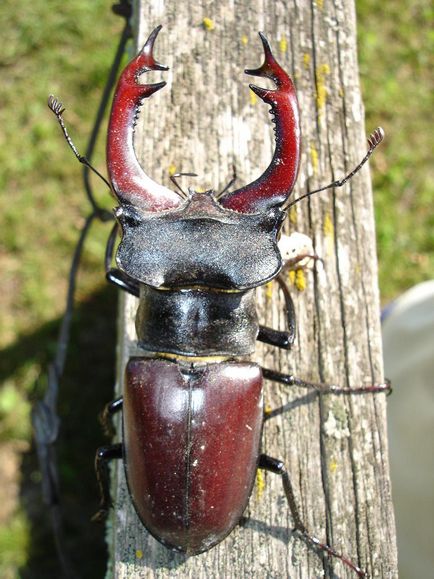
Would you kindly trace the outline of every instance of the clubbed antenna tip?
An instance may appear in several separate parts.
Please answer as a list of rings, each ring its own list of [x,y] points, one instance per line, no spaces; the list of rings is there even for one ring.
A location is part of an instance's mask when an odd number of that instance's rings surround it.
[[[372,151],[383,141],[385,134],[385,133],[382,127],[377,127],[373,133],[371,133],[368,139],[368,143],[371,151]]]
[[[58,118],[62,115],[65,110],[65,108],[62,103],[62,102],[58,100],[53,94],[49,95],[47,104],[50,109]]]

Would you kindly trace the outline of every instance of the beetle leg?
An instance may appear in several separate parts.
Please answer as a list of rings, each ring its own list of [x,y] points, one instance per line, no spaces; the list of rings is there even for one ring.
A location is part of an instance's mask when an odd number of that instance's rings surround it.
[[[261,325],[259,328],[259,332],[257,338],[260,341],[270,345],[289,350],[292,346],[294,339],[295,334],[290,332],[280,331]]]
[[[347,394],[358,394],[383,392],[389,394],[392,392],[392,387],[390,381],[386,379],[386,381],[382,383],[353,387],[343,387],[332,384],[324,383],[317,383],[309,382],[291,375],[278,372],[270,369],[262,368],[264,378],[281,383],[288,386],[296,386],[310,388],[320,393]]]
[[[106,273],[106,278],[108,282],[127,292],[136,297],[139,297],[139,284],[133,279],[120,270],[116,268],[110,268]]]
[[[275,279],[279,286],[283,294],[285,302],[285,309],[288,331],[284,332],[261,326],[260,327],[257,339],[268,344],[289,350],[291,349],[296,337],[296,318],[294,304],[284,274],[290,270],[302,269],[306,269],[310,263],[314,263],[318,260],[322,261],[320,257],[315,254],[311,240],[306,236],[302,234],[293,234],[289,236],[282,235],[279,242],[279,246],[284,262],[281,272]]]
[[[139,286],[138,282],[117,268],[112,268],[111,265],[113,258],[115,241],[118,233],[118,223],[115,223],[108,238],[105,254],[105,262],[106,278],[108,282],[129,293],[139,298]]]
[[[296,332],[296,321],[294,304],[288,288],[282,275],[277,275],[276,280],[283,293],[285,302],[285,309],[288,331],[280,331],[264,326],[260,326],[257,338],[260,341],[284,349],[290,350],[295,340]]]
[[[110,475],[108,466],[108,462],[114,459],[121,459],[123,456],[122,443],[115,443],[115,444],[99,447],[97,450],[95,461],[95,466],[98,486],[100,493],[100,507],[97,513],[92,517],[92,521],[99,522],[103,521],[107,516],[109,508],[112,506],[112,502],[110,490]]]
[[[103,410],[100,415],[100,421],[103,427],[105,434],[110,437],[114,437],[115,431],[111,418],[115,414],[122,409],[123,405],[123,397],[121,396],[108,403],[105,406]]]
[[[259,459],[258,468],[272,472],[281,476],[282,484],[291,514],[294,521],[295,529],[298,533],[306,542],[310,546],[342,561],[344,564],[357,573],[358,577],[362,578],[366,578],[366,573],[349,559],[345,556],[339,553],[332,547],[319,541],[315,536],[311,535],[302,521],[296,501],[292,485],[287,471],[283,462],[262,453]]]

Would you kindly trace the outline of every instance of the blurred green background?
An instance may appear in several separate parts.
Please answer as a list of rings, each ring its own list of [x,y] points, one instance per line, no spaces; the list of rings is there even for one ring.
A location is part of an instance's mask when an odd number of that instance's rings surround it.
[[[87,207],[81,187],[81,171],[61,137],[59,128],[46,106],[47,89],[67,99],[67,121],[77,145],[83,151],[123,22],[110,12],[108,0],[18,0],[3,0],[0,6],[0,18],[3,23],[3,46],[0,56],[2,79],[0,87],[0,176],[3,193],[0,199],[2,218],[0,256],[3,287],[0,293],[1,323],[0,455],[2,496],[0,503],[0,576],[5,579],[17,577],[42,578],[59,576],[51,535],[41,504],[40,477],[31,440],[29,413],[32,400],[44,391],[44,372],[53,352],[65,299],[69,263]],[[433,151],[432,110],[433,7],[428,0],[388,1],[361,0],[357,2],[360,70],[367,116],[367,131],[379,125],[385,127],[387,139],[370,161],[374,182],[381,292],[383,305],[413,285],[432,276],[434,260],[433,169],[429,161]],[[93,450],[105,440],[96,424],[96,411],[111,397],[114,372],[116,290],[105,283],[102,259],[108,228],[96,223],[87,242],[79,277],[76,316],[60,404],[63,426],[59,449],[69,548],[73,550],[84,577],[101,577],[105,567],[103,529],[87,523],[95,508],[96,494],[93,467]],[[110,210],[113,203],[104,186],[95,183],[102,205]],[[101,142],[94,163],[104,171],[104,146]]]

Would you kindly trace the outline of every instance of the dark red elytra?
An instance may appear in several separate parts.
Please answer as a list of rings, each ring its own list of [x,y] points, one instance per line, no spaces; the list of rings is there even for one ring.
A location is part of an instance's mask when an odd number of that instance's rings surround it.
[[[129,490],[138,515],[148,530],[167,546],[192,555],[207,550],[223,539],[238,522],[247,504],[257,468],[262,421],[262,373],[256,364],[228,363],[210,364],[202,368],[182,370],[177,363],[154,359],[132,358],[127,365],[123,412],[124,428],[124,461]]]

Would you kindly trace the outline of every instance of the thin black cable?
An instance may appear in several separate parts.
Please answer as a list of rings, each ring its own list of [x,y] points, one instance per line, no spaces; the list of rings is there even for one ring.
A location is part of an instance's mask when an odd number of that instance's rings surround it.
[[[116,81],[126,43],[131,35],[131,28],[128,20],[131,6],[127,0],[121,3],[125,9],[121,15],[125,17],[125,23],[99,106],[87,148],[85,157],[80,156],[69,137],[61,117],[63,105],[53,99],[51,108],[56,115],[68,142],[77,158],[83,165],[83,183],[92,210],[87,217],[81,230],[71,263],[65,310],[59,331],[55,355],[48,369],[48,385],[43,399],[36,402],[32,411],[32,419],[35,441],[42,478],[44,500],[49,505],[51,524],[62,575],[68,579],[72,579],[78,576],[74,569],[65,544],[60,498],[58,467],[56,451],[60,422],[57,410],[57,404],[60,380],[63,374],[70,338],[70,333],[75,301],[76,281],[84,244],[94,219],[98,219],[103,222],[113,218],[111,213],[101,208],[96,201],[90,179],[90,169],[94,172],[110,186],[109,182],[90,164],[113,87]]]

